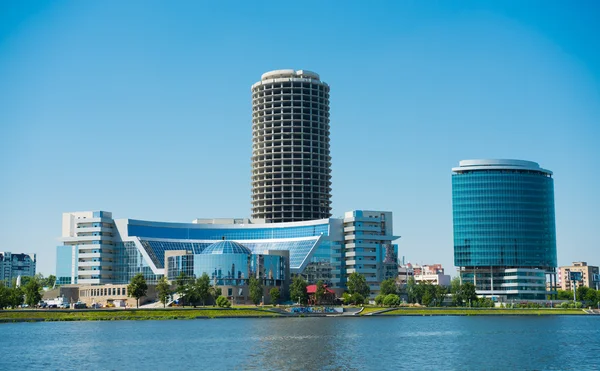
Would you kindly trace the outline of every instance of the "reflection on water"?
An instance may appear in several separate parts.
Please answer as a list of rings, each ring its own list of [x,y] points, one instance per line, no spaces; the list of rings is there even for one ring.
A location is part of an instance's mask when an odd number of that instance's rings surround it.
[[[600,350],[600,317],[587,316],[575,317],[558,316],[554,317],[393,317],[345,318],[220,319],[181,321],[137,321],[0,324],[0,370],[34,369],[143,370],[167,369],[171,370],[190,369],[278,369],[291,370],[336,369],[361,370],[402,369],[457,370],[474,369],[497,370],[516,369],[575,370],[596,369]]]

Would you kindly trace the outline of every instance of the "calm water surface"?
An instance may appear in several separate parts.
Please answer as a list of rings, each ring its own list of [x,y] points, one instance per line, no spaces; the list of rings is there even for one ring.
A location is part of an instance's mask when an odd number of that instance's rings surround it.
[[[392,369],[433,370],[600,370],[600,316],[554,316],[550,317],[408,317],[330,318],[230,319],[156,321],[61,322],[0,324],[0,370],[184,370],[241,369],[256,370],[269,369],[302,370],[328,369],[385,370]]]

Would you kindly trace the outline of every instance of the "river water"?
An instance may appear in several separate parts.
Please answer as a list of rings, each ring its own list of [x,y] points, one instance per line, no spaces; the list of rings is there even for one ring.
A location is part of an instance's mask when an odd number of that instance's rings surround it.
[[[600,370],[600,316],[499,316],[495,317],[381,317],[359,318],[286,318],[229,319],[154,321],[56,322],[0,324],[0,370],[261,370],[266,369],[289,370],[398,370]]]

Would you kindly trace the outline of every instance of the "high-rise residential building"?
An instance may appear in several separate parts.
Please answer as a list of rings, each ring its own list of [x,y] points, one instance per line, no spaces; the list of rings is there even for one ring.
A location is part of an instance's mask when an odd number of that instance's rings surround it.
[[[543,300],[554,291],[546,291],[546,280],[550,287],[556,287],[556,270],[557,262],[553,180],[551,171],[542,168],[535,162],[516,160],[461,160],[458,168],[452,168],[452,190],[454,239],[454,261],[460,272],[461,279],[475,284],[478,295],[505,300],[520,299]]]
[[[263,74],[260,81],[252,85],[252,141],[252,218],[278,223],[324,219],[331,217],[331,159],[330,152],[329,87],[316,73],[304,70],[290,70],[274,70]]]
[[[573,290],[572,284],[575,282],[576,286],[580,287],[584,286],[596,289],[600,288],[600,271],[598,266],[591,266],[586,263],[588,262],[573,262],[572,266],[563,266],[559,267],[558,278],[559,285],[562,290]],[[570,281],[570,272],[577,272],[581,273],[581,281]]]
[[[57,247],[57,284],[97,284],[112,283],[114,278],[115,244],[115,228],[112,217],[112,213],[103,211],[90,212],[83,212],[63,213],[62,238],[64,245]]]
[[[17,279],[19,276],[24,277],[33,277],[36,273],[36,254],[22,253],[0,252],[0,281],[4,281],[6,286],[12,286],[13,280]]]
[[[397,248],[392,242],[400,237],[393,235],[392,212],[354,210],[345,213],[343,222],[344,234],[344,244],[343,255],[346,274],[358,273],[364,276],[371,290],[371,295],[376,296],[379,292],[379,285],[382,280],[398,277]]]

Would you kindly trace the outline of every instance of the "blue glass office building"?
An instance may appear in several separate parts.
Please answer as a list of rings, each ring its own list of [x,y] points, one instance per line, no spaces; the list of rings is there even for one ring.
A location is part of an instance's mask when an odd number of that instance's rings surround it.
[[[259,268],[264,270],[264,279],[289,281],[289,277],[281,277],[282,265],[287,274],[301,275],[312,284],[320,280],[340,293],[345,289],[347,272],[349,261],[369,262],[372,294],[376,295],[390,262],[384,262],[382,251],[387,247],[398,248],[390,243],[399,237],[392,235],[391,214],[387,212],[389,223],[385,229],[371,227],[368,233],[373,235],[368,248],[355,248],[345,234],[346,220],[337,218],[285,223],[256,223],[247,219],[196,220],[192,223],[177,223],[124,219],[113,219],[110,212],[72,212],[63,214],[63,246],[57,247],[57,279],[62,283],[93,285],[112,284],[127,284],[137,273],[142,273],[149,284],[155,284],[163,276],[172,277],[182,271],[195,277],[204,272],[212,274],[217,264],[221,267],[214,276],[218,279],[247,278]],[[205,253],[210,246],[220,241],[234,241],[249,250],[251,254],[238,253],[215,256]],[[372,223],[384,223],[374,217]],[[383,212],[367,212],[378,215]],[[234,263],[236,270],[229,269]]]
[[[454,240],[454,259],[462,280],[475,283],[478,294],[505,300],[517,299],[544,300],[551,292],[546,291],[547,283],[555,288],[556,280],[555,269],[557,265],[553,182],[552,172],[541,168],[534,162],[515,160],[462,160],[459,167],[453,168],[452,183]]]

